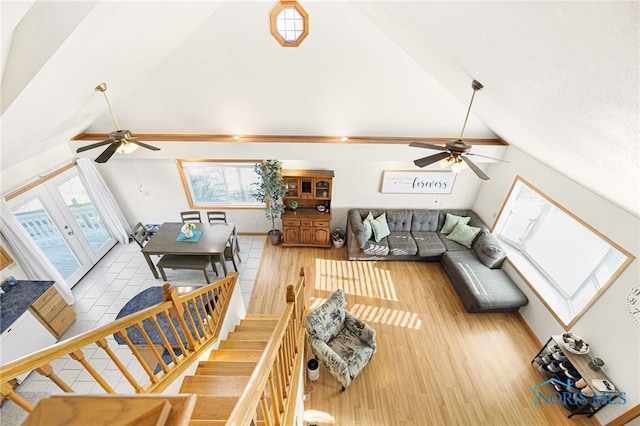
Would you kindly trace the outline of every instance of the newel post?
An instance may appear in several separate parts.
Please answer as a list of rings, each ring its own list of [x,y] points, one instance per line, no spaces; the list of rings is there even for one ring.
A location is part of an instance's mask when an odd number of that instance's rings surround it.
[[[169,313],[178,320],[186,338],[188,345],[188,349],[194,351],[198,349],[199,345],[194,338],[184,318],[184,309],[176,289],[166,282],[163,286],[163,299],[166,301],[171,302],[173,306],[170,309]]]

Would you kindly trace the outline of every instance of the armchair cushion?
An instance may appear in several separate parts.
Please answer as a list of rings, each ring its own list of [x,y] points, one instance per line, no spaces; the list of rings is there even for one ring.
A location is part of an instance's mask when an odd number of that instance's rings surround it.
[[[346,388],[370,360],[377,348],[375,337],[376,333],[374,329],[346,310],[346,303],[343,290],[338,289],[319,307],[307,315],[305,322],[310,344],[314,354],[325,366],[332,375]]]

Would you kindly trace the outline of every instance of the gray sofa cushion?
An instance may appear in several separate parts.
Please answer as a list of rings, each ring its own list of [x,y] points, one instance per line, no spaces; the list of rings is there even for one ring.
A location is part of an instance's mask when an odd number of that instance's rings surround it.
[[[367,241],[364,249],[363,250],[367,255],[385,256],[389,254],[390,250],[387,236],[378,242],[371,240]]]
[[[490,233],[486,231],[483,231],[477,240],[473,248],[475,251],[480,261],[486,266],[492,269],[497,269],[501,267],[503,262],[506,257],[506,253],[494,236]]]
[[[418,248],[410,232],[392,231],[387,238],[390,254],[399,256],[410,255],[414,255],[418,252]]]
[[[489,269],[480,262],[471,249],[463,251],[448,251],[441,256],[441,263],[451,282],[468,312],[515,312],[522,306],[528,304],[528,299],[502,269]]]
[[[363,223],[364,218],[371,212],[374,218],[378,217],[380,214],[384,213],[384,210],[378,209],[351,209],[348,214],[347,220],[351,230],[357,241],[357,244],[359,248],[364,250],[367,245],[367,241],[365,238],[365,231]]]
[[[412,231],[411,234],[415,241],[418,250],[417,254],[421,257],[436,257],[442,255],[446,250],[444,244],[443,244],[435,231]]]
[[[438,230],[439,211],[435,210],[413,210],[413,216],[411,226],[411,232],[434,232]]]
[[[401,232],[407,232],[411,231],[412,219],[413,214],[413,210],[397,209],[386,209],[386,218],[389,229],[392,232],[396,231]]]

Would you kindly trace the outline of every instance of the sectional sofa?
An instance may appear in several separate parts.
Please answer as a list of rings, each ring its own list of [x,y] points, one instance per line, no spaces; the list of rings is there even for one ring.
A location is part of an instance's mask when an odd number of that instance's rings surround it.
[[[349,260],[416,260],[439,261],[468,312],[505,312],[516,311],[529,300],[501,268],[507,254],[476,213],[468,209],[433,210],[427,209],[349,209],[347,219],[347,243]]]

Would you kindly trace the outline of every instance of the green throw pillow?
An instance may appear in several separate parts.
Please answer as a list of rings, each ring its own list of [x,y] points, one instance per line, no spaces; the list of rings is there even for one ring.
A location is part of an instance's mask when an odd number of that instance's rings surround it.
[[[371,223],[374,219],[372,214],[370,211],[367,216],[363,221],[364,230],[365,234],[365,241],[366,241],[370,240],[373,235],[372,227]]]
[[[445,238],[452,240],[461,244],[470,249],[473,241],[478,234],[481,230],[481,228],[469,226],[462,223],[458,223],[450,234]]]
[[[448,234],[452,232],[458,223],[466,224],[470,221],[471,217],[465,217],[454,215],[446,212],[446,218],[445,223],[442,228],[440,232],[444,234]]]
[[[375,241],[378,242],[382,239],[390,234],[390,231],[386,219],[386,214],[384,213],[372,221],[371,224],[373,231]]]

